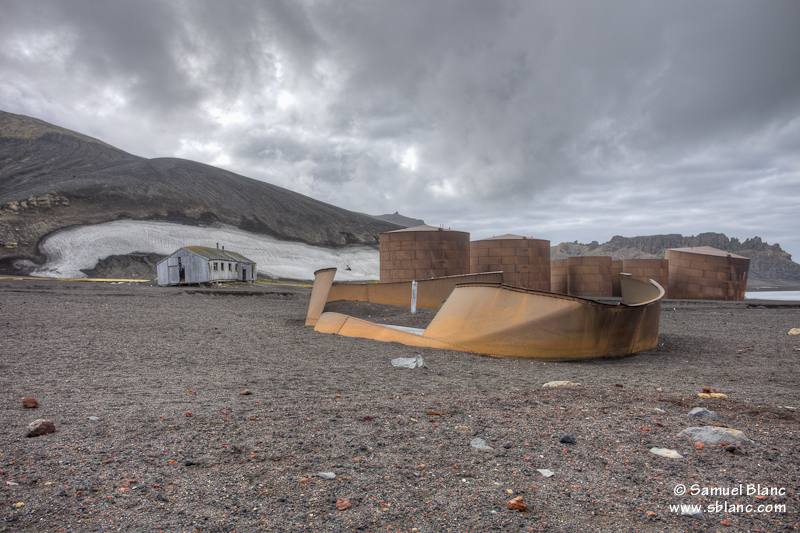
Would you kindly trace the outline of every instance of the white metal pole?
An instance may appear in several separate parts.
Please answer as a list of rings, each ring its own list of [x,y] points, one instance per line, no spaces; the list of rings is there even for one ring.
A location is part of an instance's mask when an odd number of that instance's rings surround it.
[[[417,302],[417,289],[418,285],[417,281],[412,281],[411,305],[411,315],[416,314]]]

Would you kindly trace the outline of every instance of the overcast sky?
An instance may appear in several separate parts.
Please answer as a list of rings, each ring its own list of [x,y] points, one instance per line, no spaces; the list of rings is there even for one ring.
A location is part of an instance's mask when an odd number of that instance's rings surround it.
[[[158,1],[0,0],[0,109],[38,118],[97,138],[143,157],[180,157],[208,163],[351,210],[375,214],[395,212],[473,234],[472,239],[514,233],[553,241],[606,241],[615,235],[720,232],[743,239],[757,235],[800,257],[800,0],[554,0],[484,1],[414,0]]]

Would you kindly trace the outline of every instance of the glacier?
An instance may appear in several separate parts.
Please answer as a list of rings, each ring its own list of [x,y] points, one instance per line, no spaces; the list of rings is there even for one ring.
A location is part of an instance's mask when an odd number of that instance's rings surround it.
[[[228,225],[218,224],[202,227],[152,221],[119,220],[101,224],[70,227],[53,233],[40,244],[40,251],[48,257],[46,263],[36,267],[31,275],[41,277],[78,278],[87,276],[80,270],[94,268],[99,260],[112,255],[125,255],[133,253],[154,253],[167,255],[184,246],[224,247],[256,262],[258,273],[266,277],[301,280],[312,280],[314,271],[323,268],[338,267],[337,279],[347,281],[379,280],[379,252],[377,247],[365,245],[350,245],[340,248],[314,246],[299,242],[283,241],[270,236],[250,233]]]

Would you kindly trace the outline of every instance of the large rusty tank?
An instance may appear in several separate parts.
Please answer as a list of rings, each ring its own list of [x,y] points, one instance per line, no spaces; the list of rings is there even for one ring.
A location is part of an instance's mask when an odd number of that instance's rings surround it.
[[[747,282],[750,259],[745,257],[711,247],[670,248],[666,252],[666,258],[669,262],[669,280],[667,292],[670,298],[681,299],[743,300]]]
[[[486,272],[503,271],[503,283],[507,285],[545,291],[551,291],[551,284],[550,241],[509,234],[470,242],[470,272],[474,274]]]
[[[612,260],[610,256],[579,256],[567,258],[568,280],[568,294],[573,296],[594,297],[611,297],[613,293],[613,286],[611,274]]]
[[[569,275],[568,277],[567,259],[551,260],[551,292],[562,294],[568,294],[568,283]]]
[[[623,272],[631,274],[632,277],[646,282],[650,280],[654,280],[666,290],[666,297],[669,298],[669,292],[667,288],[669,283],[669,260],[665,259],[623,259],[622,264]]]
[[[422,225],[380,234],[380,282],[405,281],[470,274],[470,233]]]

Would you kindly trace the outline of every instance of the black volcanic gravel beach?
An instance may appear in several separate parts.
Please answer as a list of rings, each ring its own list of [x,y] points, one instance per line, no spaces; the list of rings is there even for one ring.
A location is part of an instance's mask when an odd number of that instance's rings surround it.
[[[151,285],[0,279],[1,370],[0,531],[135,531],[154,532],[291,531],[438,532],[455,531],[776,531],[800,530],[800,444],[797,409],[800,405],[800,337],[787,334],[800,326],[800,303],[663,301],[658,349],[627,358],[577,363],[551,363],[502,359],[320,334],[303,325],[310,288],[291,285],[159,288]],[[683,428],[718,425],[743,431],[754,444],[738,449],[706,445],[676,436]],[[329,306],[382,322],[424,326],[433,310],[411,317],[405,308],[339,302]],[[57,432],[26,439],[27,425],[38,418],[54,421]],[[426,367],[411,370],[392,367],[392,358],[422,356]],[[703,505],[702,517],[685,516],[669,507],[682,504]],[[719,421],[687,416],[695,406],[716,411]],[[675,459],[652,454],[650,448],[676,449],[683,457]],[[542,388],[543,383],[567,379],[581,386]],[[698,398],[704,387],[716,389],[728,398]],[[507,502],[521,496],[527,510],[510,510]],[[478,437],[493,449],[484,452],[469,446]],[[36,397],[39,408],[24,408],[22,397]]]

